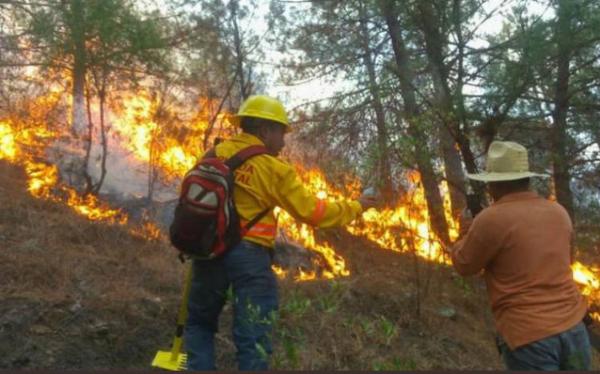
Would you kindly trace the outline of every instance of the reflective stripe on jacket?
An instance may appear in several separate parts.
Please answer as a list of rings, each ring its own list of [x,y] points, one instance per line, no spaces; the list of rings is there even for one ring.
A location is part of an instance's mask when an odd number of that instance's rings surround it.
[[[267,208],[278,206],[285,210],[298,220],[322,228],[347,225],[363,211],[359,201],[349,201],[329,202],[318,199],[305,189],[293,166],[273,156],[264,154],[249,159],[235,171],[234,201],[243,224],[250,220]],[[272,211],[255,224],[244,239],[269,247],[273,247],[277,230],[275,218]],[[260,139],[248,133],[242,133],[217,145],[215,149],[217,157],[227,159],[242,149],[252,145],[264,145]]]

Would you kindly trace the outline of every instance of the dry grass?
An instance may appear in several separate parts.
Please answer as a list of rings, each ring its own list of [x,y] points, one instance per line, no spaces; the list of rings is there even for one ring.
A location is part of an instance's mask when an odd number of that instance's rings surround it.
[[[0,288],[1,310],[0,351],[7,352],[0,361],[0,367],[45,367],[58,368],[147,367],[157,349],[169,346],[178,304],[183,268],[173,254],[173,250],[163,243],[149,243],[129,235],[126,228],[90,222],[72,212],[68,207],[30,197],[26,192],[25,179],[19,169],[0,162]]]
[[[125,228],[93,223],[72,213],[68,207],[36,199],[24,194],[22,189],[6,189],[0,196],[0,205],[6,208],[0,210],[0,234],[6,247],[0,254],[2,261],[0,276],[0,292],[5,297],[30,297],[50,302],[59,301],[68,298],[84,298],[92,302],[103,302],[107,300],[132,301],[141,297],[155,297],[152,291],[161,291],[166,284],[177,285],[181,275],[181,269],[167,245],[156,243],[148,243],[130,236]],[[22,181],[17,170],[7,170],[5,166],[2,171],[12,176],[12,180]],[[15,184],[24,188],[22,183]]]
[[[0,327],[0,351],[6,352],[0,360],[0,367],[93,368],[147,368],[156,350],[168,348],[178,307],[183,268],[165,243],[149,243],[131,236],[125,228],[93,223],[72,213],[68,207],[35,199],[25,192],[24,176],[20,170],[0,162]],[[274,335],[275,347],[272,366],[279,369],[324,370],[502,369],[501,363],[493,343],[493,326],[483,285],[477,281],[464,281],[446,267],[420,263],[420,280],[430,279],[428,288],[416,293],[414,263],[411,257],[374,248],[369,244],[343,233],[327,236],[346,259],[352,273],[350,277],[335,280],[298,283],[286,279],[280,282],[280,315]],[[218,364],[221,369],[235,369],[235,350],[230,336],[231,308],[226,306],[217,340]],[[446,311],[455,311],[453,316],[443,316]],[[417,299],[421,310],[417,316]]]

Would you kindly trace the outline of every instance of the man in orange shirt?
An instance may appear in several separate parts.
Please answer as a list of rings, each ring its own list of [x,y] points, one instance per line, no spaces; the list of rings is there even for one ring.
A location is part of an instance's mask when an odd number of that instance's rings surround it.
[[[527,150],[518,143],[496,141],[491,144],[487,156],[486,172],[479,174],[468,174],[470,179],[486,182],[494,203],[474,218],[465,236],[454,245],[451,255],[455,269],[463,276],[478,274],[483,269],[498,334],[498,346],[508,370],[585,370],[590,368],[591,348],[588,335],[582,320],[586,313],[586,303],[573,280],[570,266],[573,261],[571,247],[573,231],[571,220],[565,209],[557,203],[546,200],[529,190],[529,177],[547,177],[530,171]]]

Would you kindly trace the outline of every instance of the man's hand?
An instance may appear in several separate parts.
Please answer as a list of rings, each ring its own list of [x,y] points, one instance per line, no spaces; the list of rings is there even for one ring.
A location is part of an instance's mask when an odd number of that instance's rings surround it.
[[[371,195],[361,195],[358,200],[361,205],[363,209],[363,211],[365,211],[370,208],[376,207],[380,203],[380,199],[375,196]]]

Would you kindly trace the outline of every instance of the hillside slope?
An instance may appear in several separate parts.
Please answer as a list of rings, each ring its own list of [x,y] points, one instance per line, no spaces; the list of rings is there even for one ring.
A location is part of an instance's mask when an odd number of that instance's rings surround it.
[[[0,338],[0,368],[148,368],[157,349],[168,349],[172,336],[184,269],[166,243],[151,243],[130,236],[124,228],[89,222],[71,212],[68,207],[34,199],[26,191],[24,174],[17,168],[0,162]],[[295,282],[287,278],[280,282],[281,312],[275,335],[274,369],[501,369],[501,363],[493,343],[493,328],[482,283],[477,280],[464,281],[447,268],[377,248],[342,231],[333,231],[324,234],[345,258],[351,272],[349,277],[329,281]],[[217,340],[219,369],[235,369],[234,349],[230,334],[231,310],[226,306]]]

